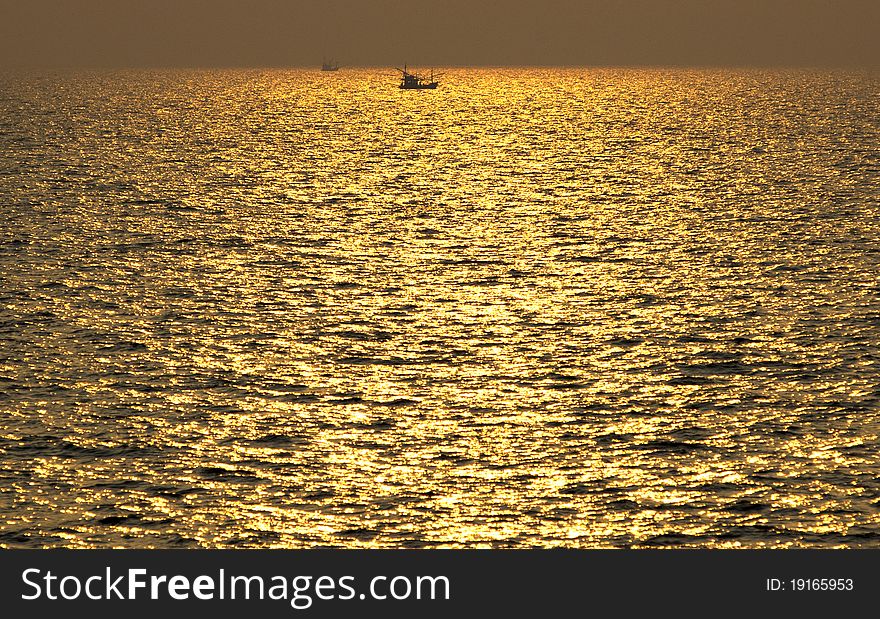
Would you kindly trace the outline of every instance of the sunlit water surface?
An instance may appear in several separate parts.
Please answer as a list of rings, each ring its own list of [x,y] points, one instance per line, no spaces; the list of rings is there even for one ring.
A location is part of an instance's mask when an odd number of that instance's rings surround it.
[[[449,71],[437,92],[398,91],[394,75],[384,70],[4,74],[0,85],[0,546],[242,547],[635,546],[880,546],[880,78],[875,74],[740,71],[460,70]]]

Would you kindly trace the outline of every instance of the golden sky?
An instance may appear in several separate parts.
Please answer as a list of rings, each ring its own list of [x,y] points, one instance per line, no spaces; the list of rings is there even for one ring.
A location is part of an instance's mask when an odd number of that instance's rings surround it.
[[[282,66],[315,65],[324,56],[333,56],[350,65],[372,66],[404,63],[430,65],[503,65],[880,66],[880,0],[147,0],[0,0],[0,66]]]

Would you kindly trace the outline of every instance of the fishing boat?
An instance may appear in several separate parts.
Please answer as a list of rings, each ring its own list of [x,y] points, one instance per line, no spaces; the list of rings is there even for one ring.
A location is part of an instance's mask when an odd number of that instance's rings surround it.
[[[322,62],[322,71],[337,71],[340,67],[338,62],[331,58],[329,61],[325,59]]]
[[[422,76],[408,71],[406,64],[403,69],[396,68],[402,73],[401,82],[399,86],[400,89],[436,89],[439,84],[435,79],[433,69],[432,69],[429,77]]]

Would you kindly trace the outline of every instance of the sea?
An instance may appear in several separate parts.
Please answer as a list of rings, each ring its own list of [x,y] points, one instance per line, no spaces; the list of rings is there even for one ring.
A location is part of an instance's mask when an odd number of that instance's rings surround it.
[[[393,68],[339,70],[9,70],[0,74],[0,546],[10,548],[423,548],[880,547],[880,74],[871,71],[546,68],[447,68],[436,91],[402,91]]]

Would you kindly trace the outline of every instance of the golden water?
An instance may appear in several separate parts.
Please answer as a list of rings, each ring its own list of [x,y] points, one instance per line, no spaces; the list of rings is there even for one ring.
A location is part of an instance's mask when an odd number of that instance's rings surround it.
[[[435,92],[400,92],[391,73],[365,70],[7,74],[0,77],[0,542],[4,546],[347,546],[880,546],[880,283],[880,81],[875,74],[739,71],[451,70]]]

